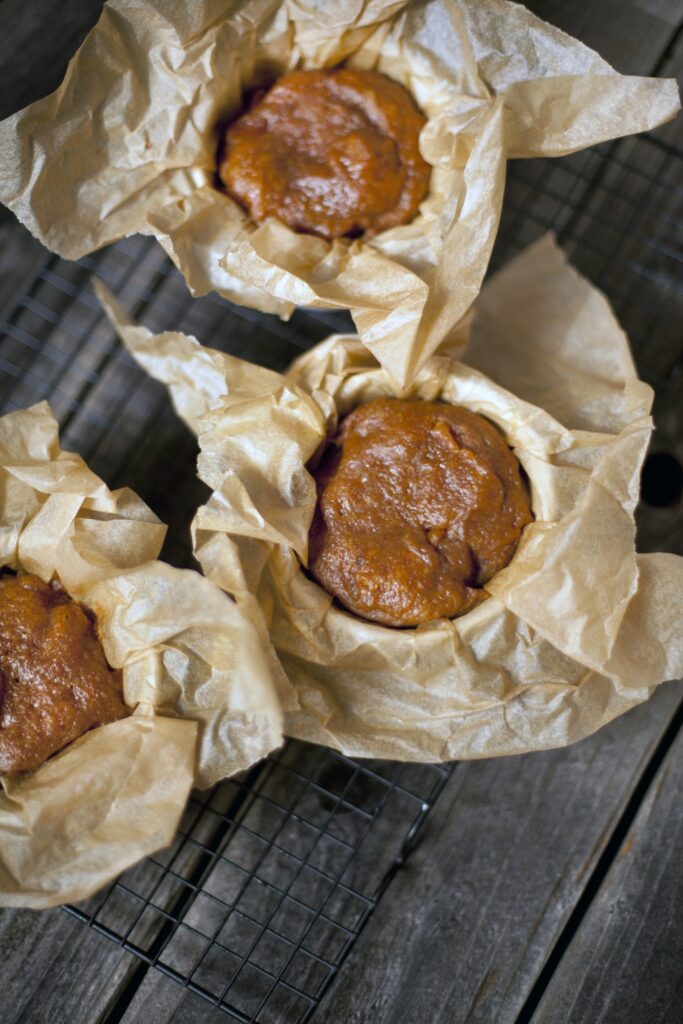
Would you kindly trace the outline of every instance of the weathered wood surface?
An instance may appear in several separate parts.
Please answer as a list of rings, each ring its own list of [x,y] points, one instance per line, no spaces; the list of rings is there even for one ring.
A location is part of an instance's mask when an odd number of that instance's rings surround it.
[[[203,883],[203,894],[184,917],[184,925],[166,946],[161,957],[163,964],[192,973],[192,981],[217,998],[231,984],[225,1000],[240,1013],[259,1013],[259,1020],[297,1021],[342,954],[350,934],[396,857],[408,826],[420,811],[421,799],[431,789],[439,774],[427,766],[408,770],[392,764],[359,767],[321,749],[294,743],[289,745],[259,781],[257,793],[241,819],[241,828],[229,837]],[[168,993],[167,979],[151,970],[141,985],[123,1020],[142,1020],[157,997],[184,1015],[200,1005],[192,992]],[[221,945],[208,950],[202,936],[213,934]],[[274,813],[270,800],[291,808],[291,814]]]
[[[103,0],[43,0],[37,3],[23,0],[1,0],[0,5],[0,67],[2,71],[2,87],[0,91],[0,120],[57,88],[64,76],[69,60],[98,18],[103,4]]]
[[[683,734],[679,734],[646,798],[581,926],[561,961],[534,1016],[533,1024],[575,1024],[626,1021],[642,1024],[676,1024],[683,1021],[683,808]]]
[[[601,0],[595,3],[573,3],[566,0],[527,0],[524,6],[540,17],[577,38],[595,50],[618,71],[625,74],[642,75],[653,73],[658,61],[666,51],[674,34],[681,24],[682,12],[679,0],[636,0],[625,4],[620,0]]]
[[[5,1024],[46,1024],[50,1022],[76,1024],[108,1020],[111,1014],[117,1017],[126,992],[138,984],[144,972],[139,959],[61,910],[50,911],[0,910],[0,1020]],[[183,878],[190,879],[207,859],[203,849],[182,838],[190,834],[206,843],[216,818],[204,820],[201,834],[196,823],[198,809],[192,802],[185,811],[179,832],[170,848],[134,866],[124,876],[130,891],[147,894],[155,910],[146,912],[130,934],[129,939],[145,951],[152,951],[167,921],[162,911],[174,912],[180,888],[163,869],[169,865]],[[106,900],[106,914],[99,912],[96,919],[117,934],[126,933],[136,915],[139,905],[117,891]],[[224,810],[235,798],[237,787],[233,782],[224,785],[212,804],[217,810]],[[101,900],[101,894],[80,905],[87,913],[94,913]],[[247,813],[250,805],[248,800],[241,813]]]
[[[430,817],[425,841],[390,887],[314,1019],[349,1022],[512,1021],[523,1008],[542,967],[553,954],[626,804],[637,789],[642,768],[666,729],[681,692],[673,685],[662,688],[655,700],[571,750],[459,766]],[[621,859],[616,863],[558,965],[533,1021],[641,1020],[630,1011],[635,998],[651,997],[653,972],[661,967],[662,1004],[643,1003],[644,1022],[680,1019],[680,971],[667,959],[677,937],[672,896],[680,850],[680,739],[649,791]],[[3,1024],[40,1024],[44,1021],[205,1024],[226,1020],[225,1015],[156,971],[141,972],[136,959],[60,912],[5,911],[0,914],[0,1015]],[[590,4],[568,4],[562,0],[530,0],[530,9],[596,48],[619,72],[677,74],[683,67],[680,0],[603,0]],[[44,0],[37,6],[21,0],[0,0],[0,117],[47,93],[59,83],[69,57],[99,13],[101,0]],[[6,215],[0,219],[0,312],[44,260],[44,252],[22,232]],[[140,452],[131,466],[118,467],[122,478],[129,469],[138,485],[161,470],[178,441],[174,434],[156,461]],[[650,513],[660,537],[670,537],[675,510]],[[683,140],[683,118],[658,134],[678,144]],[[640,940],[631,942],[642,919],[643,933],[656,952],[642,958]],[[649,896],[661,912],[662,931],[645,909]],[[681,445],[680,418],[676,418],[666,434]],[[608,991],[621,978],[622,995]],[[670,417],[674,399],[667,400],[665,415]],[[590,958],[598,940],[601,956]]]
[[[683,694],[680,683],[663,687],[654,700],[574,747],[543,753],[460,765],[429,819],[427,836],[374,913],[318,1012],[326,1024],[450,1024],[463,1021],[503,1024],[517,1019],[540,971],[581,894],[627,802]]]
[[[104,0],[43,0],[38,4],[27,3],[23,0],[3,0],[0,4],[0,63],[3,86],[0,96],[0,119],[56,89],[62,79],[69,59],[99,16]],[[629,0],[601,0],[595,3],[568,3],[564,0],[528,0],[526,6],[537,15],[578,38],[596,50],[617,70],[626,74],[673,73],[657,65],[665,59],[673,38],[681,23],[681,6],[679,0]]]
[[[85,1024],[105,1018],[115,1001],[120,984],[137,962],[132,955],[126,954],[104,937],[85,930],[82,924],[59,910],[40,913],[22,910],[6,910],[0,913],[0,1019],[5,1024],[63,1024]]]
[[[34,278],[46,261],[47,253],[44,247],[23,228],[5,207],[0,206],[0,323],[8,316],[18,297],[28,289]]]

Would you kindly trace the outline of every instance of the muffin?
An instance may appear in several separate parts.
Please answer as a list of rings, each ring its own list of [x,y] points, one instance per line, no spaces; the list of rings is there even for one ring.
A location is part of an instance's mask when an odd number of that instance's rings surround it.
[[[532,519],[528,494],[517,460],[500,432],[483,417],[460,406],[436,402],[384,399],[365,402],[345,417],[314,473],[319,497],[309,536],[309,567],[313,576],[351,612],[388,626],[412,626],[465,613],[486,596],[481,587],[510,562],[523,529]]]
[[[427,3],[386,0],[301,3],[288,0],[176,3],[120,0],[103,6],[102,17],[71,60],[63,86],[0,124],[0,198],[50,250],[73,260],[138,232],[156,237],[196,296],[214,291],[239,305],[289,318],[297,307],[349,310],[359,335],[404,393],[431,354],[446,340],[463,352],[468,340],[463,320],[479,292],[496,237],[508,158],[557,157],[626,133],[652,130],[679,110],[676,81],[620,76],[592,50],[507,0],[431,0]],[[420,133],[420,152],[431,168],[428,193],[412,221],[386,231],[374,224],[349,216],[339,230],[366,232],[356,243],[293,232],[280,209],[259,225],[230,190],[217,187],[217,125],[241,114],[248,89],[297,69],[341,68],[347,76],[362,68],[385,75],[410,93],[427,121]],[[374,143],[368,155],[364,130],[354,126],[355,142],[339,154],[340,178],[350,189],[376,165]],[[370,161],[356,172],[357,151]],[[360,108],[374,127],[376,112]],[[326,230],[301,221],[300,230]]]
[[[256,224],[274,216],[296,231],[311,233],[327,239],[373,235],[413,220],[428,190],[431,168],[419,154],[419,133],[426,122],[404,88],[378,72],[340,68],[332,70],[293,71],[283,76],[268,90],[253,94],[250,108],[227,127],[221,141],[217,174],[229,195],[244,207]]]
[[[444,343],[407,389],[400,389],[355,336],[333,336],[301,354],[283,375],[212,350],[174,331],[154,336],[136,326],[101,288],[99,293],[127,348],[169,388],[177,409],[199,438],[198,474],[213,492],[193,522],[194,551],[206,575],[229,592],[259,605],[282,668],[298,694],[299,708],[285,714],[285,734],[357,757],[433,762],[544,750],[579,740],[648,697],[654,686],[683,672],[683,640],[679,611],[683,589],[683,558],[636,554],[634,518],[639,469],[651,435],[651,388],[637,379],[626,337],[605,298],[571,267],[547,235],[493,276],[480,295],[468,365],[456,361],[451,343]],[[533,513],[510,562],[483,586],[489,597],[465,615],[432,619],[415,627],[395,628],[348,611],[305,571],[318,557],[310,526],[316,515],[327,444],[364,406],[377,400],[446,404],[484,417],[510,444],[528,482]],[[379,473],[359,475],[360,508],[377,475],[392,480],[381,464]]]
[[[130,714],[123,700],[122,674],[109,667],[96,634],[95,622],[83,606],[71,599],[58,582],[46,583],[34,574],[0,576],[0,773],[32,771],[72,741],[94,727],[116,721]]]

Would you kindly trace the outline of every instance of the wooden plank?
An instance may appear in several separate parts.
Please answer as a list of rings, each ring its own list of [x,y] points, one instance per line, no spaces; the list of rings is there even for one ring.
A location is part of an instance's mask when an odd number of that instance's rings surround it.
[[[53,91],[63,79],[69,60],[99,17],[104,0],[41,0],[40,4],[27,3],[23,0],[3,0],[0,4],[0,79],[3,85],[0,94],[0,120]]]
[[[679,0],[601,0],[595,3],[568,3],[564,0],[526,0],[524,5],[539,17],[576,38],[599,53],[601,57],[622,74],[639,75],[653,75],[673,36],[683,20],[683,13]]]
[[[561,873],[564,869],[553,841],[555,807],[550,803],[537,806],[536,817],[525,808],[527,792],[536,793],[539,786],[547,784],[553,793],[553,777],[564,772],[578,777],[580,784],[574,807],[579,838],[572,844],[572,836],[567,841],[573,867],[579,849],[589,844],[584,819],[595,813],[609,827],[623,802],[624,790],[612,776],[611,753],[596,739],[586,744],[580,757],[575,750],[528,759],[536,765],[522,772],[509,761],[480,765],[470,765],[459,769],[451,788],[451,807],[458,798],[465,801],[453,822],[442,801],[439,815],[431,826],[443,829],[440,849],[445,848],[435,873],[445,874],[448,866],[446,855],[459,838],[452,830],[464,819],[471,826],[465,840],[465,851],[471,850],[461,886],[480,886],[475,858],[488,867],[488,878],[496,881],[490,862],[500,856],[509,867],[511,860],[504,848],[501,856],[497,851],[506,841],[519,842],[525,827],[539,827],[538,857],[544,879],[554,868]],[[651,72],[663,56],[674,24],[676,9],[680,12],[679,0],[660,0],[655,4],[633,3],[627,5],[610,0],[591,5],[567,5],[558,0],[529,4],[541,16],[553,21],[592,45],[621,71],[642,74]],[[3,0],[0,10],[0,40],[11,41],[0,59],[0,71],[3,75],[3,97],[12,96],[16,108],[56,86],[62,71],[50,81],[44,65],[45,52],[36,63],[37,46],[48,51],[49,60],[60,58],[65,68],[67,47],[60,49],[68,35],[42,31],[44,25],[59,20],[61,31],[63,10],[79,7],[84,17],[92,17],[97,5],[91,2],[50,4],[51,12],[46,11],[47,4],[41,4],[41,28],[36,30],[35,15],[26,11],[27,5],[15,0]],[[56,1019],[79,1019],[74,1014],[80,991],[76,975],[82,973],[85,986],[96,992],[100,987],[112,999],[120,991],[119,976],[113,974],[109,961],[93,959],[91,951],[99,943],[121,957],[120,951],[75,923],[76,932],[47,932],[55,960],[53,965],[48,955],[44,965],[42,998]],[[226,1019],[206,1003],[156,972],[150,972],[125,1018],[126,1024],[143,1019],[187,1021],[216,1021]],[[412,903],[412,912],[405,917],[409,923],[420,910],[419,901],[425,898],[424,887],[429,888],[430,863],[424,859],[412,862],[401,882],[405,900]],[[498,814],[508,821],[517,815],[520,819],[518,833],[507,832],[492,819],[496,808],[488,806],[492,797],[487,791],[487,785],[497,786],[514,803],[496,802]],[[555,933],[545,920],[545,930],[533,933],[528,943],[541,945],[525,963],[532,975],[534,963],[541,963]],[[8,959],[8,965],[25,987],[25,974],[16,970],[34,939],[27,938],[25,945]],[[526,878],[519,879],[515,870],[509,869],[508,876],[521,891],[517,900],[508,895],[508,903],[515,911],[519,899],[524,900]],[[557,889],[548,888],[551,903],[560,896],[566,900],[567,879],[556,877]],[[436,968],[428,974],[435,999],[444,985],[443,976]],[[60,972],[65,960],[70,963],[76,947],[84,951],[82,958],[76,958],[68,982]],[[21,1024],[37,1018],[39,998],[31,989],[31,1005]],[[482,911],[485,925],[501,931],[505,924],[489,911]],[[368,966],[367,979],[372,992],[376,972],[382,969],[380,960]],[[43,922],[53,915],[33,915],[25,913],[26,918],[37,922],[34,936],[45,927]],[[645,756],[640,735],[632,738],[634,760]],[[20,36],[30,47],[19,62],[14,43]],[[10,76],[17,70],[23,77],[23,95],[13,84]],[[488,985],[497,986],[497,977],[485,977],[480,1002],[484,1000]],[[562,914],[564,908],[555,906],[546,911],[552,923],[553,915]],[[478,820],[476,800],[486,811],[480,824]],[[84,1019],[95,1019],[101,1011],[86,1001],[83,1005],[92,1007],[92,1016]],[[589,780],[585,778],[591,757],[595,765]],[[602,767],[606,774],[605,787],[601,788],[599,772]],[[575,880],[574,892],[580,891],[584,876]],[[500,953],[507,960],[515,960],[509,949]],[[529,872],[537,870],[536,862],[527,860]],[[404,920],[399,920],[400,935],[405,935]],[[637,778],[638,764],[631,766],[633,778]],[[625,751],[619,748],[619,764],[626,756]],[[393,885],[386,899],[389,907],[394,889]],[[655,741],[649,733],[644,747]],[[13,1021],[0,1012],[3,1023]],[[506,1019],[494,1017],[478,1017],[472,1019]],[[512,777],[508,783],[505,775],[512,770]],[[413,968],[410,977],[420,979]],[[526,916],[528,929],[535,927]],[[544,862],[544,857],[551,859],[549,868]],[[437,902],[435,914],[441,909]]]
[[[596,3],[568,3],[564,0],[526,0],[525,6],[540,17],[577,38],[596,51],[620,73],[641,76],[672,77],[678,79],[679,89],[683,94],[683,7],[679,0],[600,0]],[[655,136],[673,145],[683,148],[683,114],[655,131]]]
[[[601,888],[556,971],[533,1019],[534,1024],[582,1024],[587,1021],[632,1021],[641,1024],[672,1024],[683,1020],[683,816],[680,811],[683,794],[683,732],[679,734],[624,841]]]
[[[0,64],[3,86],[0,102],[0,119],[52,91],[62,80],[69,59],[98,18],[104,0],[45,0],[38,6],[27,4],[22,0],[4,0],[0,6]],[[647,2],[607,0],[592,4],[567,4],[565,0],[528,0],[526,6],[537,15],[578,38],[596,50],[619,71],[628,74],[650,74],[665,52],[673,33],[681,23],[681,10],[679,0],[651,0]],[[59,33],[52,30],[57,22]]]
[[[156,970],[148,974],[143,981],[131,1006],[120,1020],[122,1024],[152,1024],[220,1024],[225,1024],[233,1019],[222,1010],[212,1005],[199,995],[187,990]]]
[[[74,1023],[105,1019],[145,974],[140,959],[62,911],[0,910],[0,1019],[3,1024],[37,1024],[51,1019],[57,1003],[59,1017]],[[131,867],[119,880],[123,886],[100,892],[78,906],[100,926],[125,939],[152,957],[162,945],[171,920],[184,919],[197,924],[197,913],[192,914],[193,888],[210,858],[206,853],[215,847],[217,826],[228,811],[236,824],[248,813],[266,773],[260,768],[250,774],[251,783],[237,811],[238,779],[225,782],[210,796],[214,814],[201,813],[201,806],[193,799],[185,810],[178,833],[170,847]],[[35,984],[25,984],[24,967]]]
[[[72,1024],[92,1021],[106,1015],[139,967],[138,959],[78,920],[57,909],[52,911],[0,910],[0,1020],[5,1024],[35,1024],[54,1019],[53,1013]],[[90,913],[100,906],[97,921],[121,935],[137,915],[141,902],[117,889],[102,903],[103,894],[97,894],[80,906]],[[153,895],[155,905],[162,909],[168,909],[176,895],[172,889],[158,884],[163,875],[162,868],[144,861],[125,873],[124,880],[131,891]],[[134,939],[143,948],[147,948],[165,922],[161,914],[146,916],[135,930]],[[163,864],[181,847],[177,838],[169,850],[158,854],[156,859]],[[181,851],[184,871],[190,872],[193,852]]]
[[[683,25],[679,24],[678,28],[663,56],[657,73],[665,77],[677,77],[679,89],[683,95]],[[665,142],[683,149],[683,114],[679,114],[676,119],[658,130],[657,135]]]
[[[679,88],[683,90],[683,8],[679,0],[600,0],[596,3],[568,3],[564,0],[526,0],[525,6],[540,17],[580,40],[597,52],[620,73],[641,76],[673,77],[678,78]],[[679,115],[673,122],[656,130],[656,135],[672,144],[683,146],[683,117]]]
[[[143,978],[123,1016],[119,1018],[120,1024],[149,1024],[150,1020],[157,1024],[223,1024],[230,1019],[223,1010],[208,1001],[200,995],[188,990],[159,971],[151,969]]]
[[[683,694],[682,684],[661,686],[653,699],[575,746],[556,751],[459,765],[429,818],[425,840],[393,883],[360,937],[321,1006],[319,1015],[328,1024],[424,1024],[452,1024],[466,1020],[504,1024],[515,1020],[582,891],[623,810]]]
[[[50,1019],[68,1020],[71,1024],[105,1017],[137,969],[140,962],[108,940],[62,912],[1,911],[0,916],[0,1018],[4,1024],[31,1024]],[[16,0],[4,0],[0,7],[0,73],[3,83],[0,117],[5,116],[54,89],[62,79],[68,60],[99,15],[102,0],[61,0],[41,4],[39,10]],[[5,210],[1,210],[0,223],[0,314],[6,315],[18,296],[23,294],[47,260],[47,251]],[[115,893],[100,916],[114,929],[125,927],[126,909]],[[142,946],[159,925],[159,917],[136,931],[135,938]],[[139,268],[135,278],[138,288],[153,277],[156,262],[152,268]],[[154,898],[160,907],[168,906],[174,897],[170,889]],[[194,484],[192,452],[184,461],[188,483]],[[44,24],[59,22],[60,32],[44,31]],[[138,877],[153,872],[144,864],[137,871]],[[182,870],[188,872],[192,866],[185,857]],[[39,324],[38,336],[44,335],[47,324]],[[183,426],[176,422],[176,433],[185,434]],[[74,380],[71,391],[78,391],[79,382]],[[87,423],[81,425],[81,433],[87,435]],[[138,462],[141,449],[135,449]],[[157,479],[153,473],[146,481]],[[168,408],[166,419],[173,417]]]
[[[40,913],[24,910],[5,910],[0,913],[0,1019],[5,1024],[45,1024],[49,1021],[67,1021],[71,1024],[88,1024],[106,1014],[116,998],[118,990],[135,963],[135,958],[123,952],[105,938],[85,928],[73,918],[58,910]]]
[[[203,885],[203,893],[183,918],[183,924],[162,954],[162,963],[189,975],[195,963],[192,982],[218,998],[225,990],[226,1005],[245,1015],[257,1014],[260,1021],[300,1021],[352,938],[358,923],[399,851],[402,842],[439,774],[432,767],[367,764],[358,768],[337,755],[298,743],[290,743],[266,779]],[[140,1024],[148,1016],[150,1006],[160,1003],[181,1020],[213,1021],[214,1008],[155,971],[149,971],[122,1019],[125,1024]],[[276,812],[267,802],[273,800],[291,810],[287,815]],[[212,934],[220,945],[208,946]]]
[[[0,323],[8,317],[18,298],[27,291],[49,257],[48,251],[21,225],[17,222],[14,216],[7,208],[0,206]]]

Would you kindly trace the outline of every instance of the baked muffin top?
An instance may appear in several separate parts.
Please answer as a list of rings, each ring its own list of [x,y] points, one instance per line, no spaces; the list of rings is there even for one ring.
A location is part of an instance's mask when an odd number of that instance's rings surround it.
[[[282,76],[268,91],[255,94],[249,109],[229,125],[223,137],[219,154],[218,174],[229,195],[242,205],[257,224],[269,217],[277,217],[295,231],[313,233],[329,240],[345,236],[369,236],[412,220],[428,190],[431,168],[419,154],[418,139],[425,120],[404,88],[377,72],[342,68],[331,70],[295,71]]]
[[[532,520],[527,488],[518,461],[498,429],[481,416],[459,406],[415,400],[376,399],[358,407],[345,417],[314,472],[319,497],[309,536],[309,568],[312,575],[351,612],[388,626],[411,626],[464,613],[487,596],[481,587],[511,560],[524,526]]]
[[[27,771],[37,768],[50,756],[93,727],[114,721],[131,713],[123,701],[121,672],[110,669],[96,634],[94,621],[80,604],[72,600],[58,583],[46,583],[35,575],[0,576],[0,773]]]

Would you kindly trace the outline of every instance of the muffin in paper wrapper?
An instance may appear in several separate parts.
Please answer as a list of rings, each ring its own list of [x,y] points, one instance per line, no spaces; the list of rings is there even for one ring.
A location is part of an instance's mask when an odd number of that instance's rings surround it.
[[[346,411],[377,396],[397,396],[396,384],[355,337],[333,336],[298,359],[284,376],[208,349],[179,333],[154,334],[129,322],[117,302],[99,292],[127,347],[150,373],[167,383],[179,413],[200,436],[199,475],[214,491],[194,520],[195,551],[207,576],[231,593],[249,592],[257,597],[283,668],[297,691],[300,708],[285,715],[285,733],[360,756],[432,761],[516,753],[565,745],[582,738],[647,697],[660,682],[683,674],[683,633],[679,616],[683,591],[683,558],[667,554],[636,554],[634,517],[641,464],[651,435],[651,388],[637,379],[626,339],[603,296],[569,266],[549,236],[522,253],[486,285],[478,302],[469,366],[455,361],[447,352],[430,357],[407,394],[413,397],[462,404],[500,427],[528,475],[535,521],[526,528],[512,561],[487,584],[488,600],[461,617],[407,629],[387,628],[344,611],[303,569],[317,489],[306,465]]]
[[[166,529],[140,498],[127,488],[111,492],[78,455],[60,450],[57,425],[46,402],[0,417],[0,566],[35,574],[48,581],[56,575],[70,596],[95,613],[98,635],[110,665],[123,670],[124,700],[134,712],[130,717],[90,730],[32,772],[0,776],[0,906],[45,907],[84,898],[136,861],[171,842],[192,784],[204,787],[251,764],[282,742],[282,712],[258,628],[233,600],[197,572],[177,569],[156,560]]]
[[[507,0],[250,0],[196,0],[187,4],[165,0],[109,0],[98,23],[74,57],[58,91],[0,123],[0,198],[52,250],[74,259],[135,231],[156,235],[196,295],[213,289],[238,303],[288,317],[296,305],[350,309],[360,337],[398,385],[405,386],[442,341],[463,345],[467,326],[459,323],[480,290],[499,220],[507,157],[561,156],[607,139],[653,128],[672,117],[679,107],[675,81],[621,76],[590,49]],[[419,138],[422,155],[432,167],[430,190],[413,222],[381,233],[369,241],[327,240],[292,231],[275,219],[256,226],[235,202],[215,186],[218,125],[240,112],[244,90],[295,68],[329,67],[339,64],[377,70],[407,88],[428,120]]]

